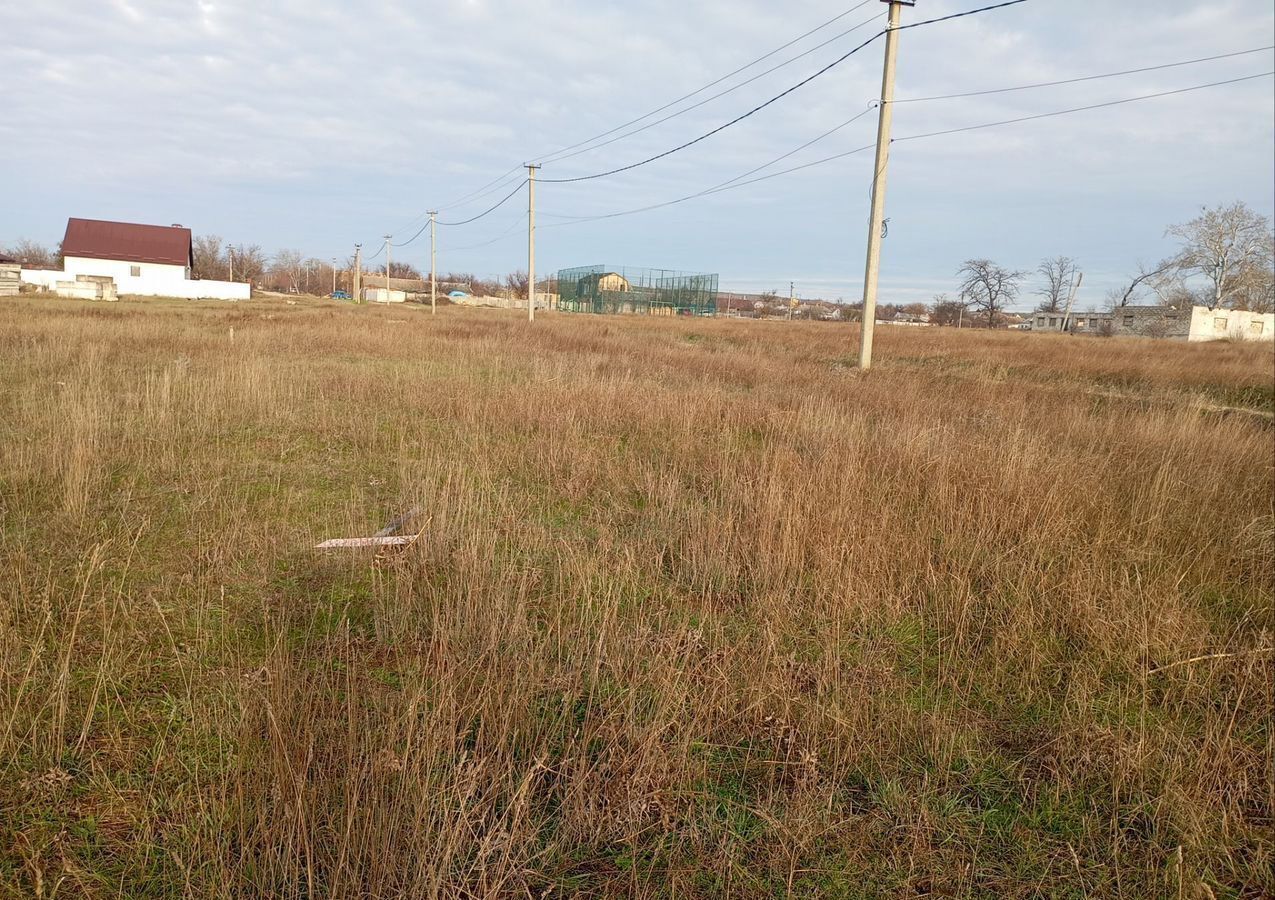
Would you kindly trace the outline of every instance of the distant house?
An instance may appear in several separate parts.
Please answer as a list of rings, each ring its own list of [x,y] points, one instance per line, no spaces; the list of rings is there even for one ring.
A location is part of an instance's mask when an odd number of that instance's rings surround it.
[[[578,279],[577,288],[577,293],[584,294],[611,292],[629,292],[632,288],[630,281],[618,272],[591,272]]]
[[[1109,311],[1073,312],[1070,318],[1059,312],[1037,312],[1033,321],[1033,330],[1152,337],[1196,342],[1227,339],[1275,341],[1275,314],[1194,306],[1188,309],[1163,306],[1125,306]]]
[[[68,221],[62,245],[63,271],[23,271],[23,280],[68,296],[84,296],[84,286],[88,284],[111,285],[108,295],[166,296],[196,299],[249,299],[250,285],[243,283],[192,279],[192,238],[190,229],[176,225],[163,226],[73,218]]]

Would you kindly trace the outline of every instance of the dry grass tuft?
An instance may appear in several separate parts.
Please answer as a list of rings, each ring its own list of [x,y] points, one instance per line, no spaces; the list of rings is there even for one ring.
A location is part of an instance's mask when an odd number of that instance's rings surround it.
[[[514,314],[251,304],[81,303],[22,298],[0,305],[0,894],[17,897],[1079,896],[1259,897],[1274,892],[1275,546],[1272,349],[909,329],[880,335],[880,368],[864,378],[851,370],[853,333],[832,325],[546,317],[531,329]],[[423,508],[421,539],[402,555],[331,557],[310,550],[319,538],[369,534],[414,502]]]

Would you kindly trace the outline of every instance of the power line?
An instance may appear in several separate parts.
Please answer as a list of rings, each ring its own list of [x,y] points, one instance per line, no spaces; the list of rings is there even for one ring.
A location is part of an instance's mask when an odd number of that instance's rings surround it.
[[[1006,0],[1004,2],[929,19],[898,26],[898,30],[905,30],[943,22],[981,13],[1017,5],[1028,0]]]
[[[571,183],[607,177],[643,166],[688,148],[752,116],[812,81],[841,63],[870,44],[886,32],[882,31],[857,46],[836,60],[779,94],[737,117],[691,140],[638,162],[591,175],[556,179],[541,179],[546,183]]]
[[[744,187],[841,159],[873,149],[874,145],[870,144],[851,150],[842,152],[803,164],[743,181],[723,184],[694,194],[646,207],[607,214],[579,218],[575,221],[564,222],[541,226],[543,228],[562,227],[630,215],[680,203],[700,197]]]
[[[842,19],[854,11],[861,9],[872,2],[872,0],[862,0],[861,2],[840,13],[836,14],[833,18],[828,19],[812,28],[808,31],[801,34],[786,43],[775,48],[737,68],[704,85],[669,102],[637,117],[598,134],[593,135],[592,138],[586,138],[580,142],[557,149],[550,153],[540,155],[548,161],[559,161],[574,156],[579,156],[575,153],[569,153],[569,150],[573,150],[582,147],[586,144],[591,144],[595,141],[613,134],[639,122],[654,116],[675,106],[682,102],[708,90],[740,73],[749,69],[763,61],[767,60],[799,42],[804,41],[813,34],[819,32]],[[521,166],[515,166],[493,179],[454,200],[450,200],[449,203],[440,204],[440,209],[449,209],[455,207],[459,207],[470,201],[480,199],[485,196],[501,189],[501,182],[506,181],[509,176],[514,175],[521,172]],[[682,112],[687,112],[708,102],[714,99],[752,82],[758,78],[799,59],[822,47],[828,46],[832,41],[837,41],[859,28],[863,28],[863,24],[867,24],[873,20],[868,18],[868,22],[861,23],[831,39],[812,48],[803,54],[795,56],[772,69],[769,69],[760,75],[736,85],[728,91],[716,94],[702,102],[673,114],[682,116]],[[673,117],[669,116],[657,122],[651,122],[642,129],[638,129],[629,134],[637,134],[637,131],[642,131],[649,127],[653,127]],[[427,214],[423,213],[409,221],[405,227],[411,227],[423,218]],[[587,149],[596,149],[607,144],[616,143],[609,139],[608,142]],[[617,140],[630,135],[622,135]],[[586,150],[580,150],[580,154],[586,152]],[[567,154],[567,156],[561,156],[561,154]]]
[[[625,132],[605,141],[587,146],[569,153],[554,154],[542,161],[546,163],[554,163],[599,149],[657,126],[701,107],[758,80],[843,38],[880,18],[878,13],[868,19],[815,46],[728,88],[691,105],[632,130]]]
[[[869,113],[876,108],[874,100],[865,110],[801,145],[765,163],[735,177],[706,189],[672,200],[620,212],[600,215],[576,216],[565,216],[549,214],[542,214],[554,218],[564,218],[582,221],[594,221],[599,219],[612,218],[651,210],[684,202],[728,189],[738,182],[779,162],[786,159],[841,130]],[[541,227],[556,227],[550,225]]]
[[[701,93],[741,73],[826,28],[872,2],[872,0],[864,0],[796,37],[722,76],[649,112],[588,138],[537,157],[547,161],[556,161],[569,157],[562,155],[641,122]],[[511,175],[521,172],[523,166],[515,166],[496,178],[486,183],[473,191],[439,206],[444,209],[461,205],[473,199],[478,199],[486,193],[491,193],[499,189],[499,185]],[[800,56],[794,57],[781,65],[786,65],[840,38],[863,25],[860,25],[838,35],[830,40],[820,44]],[[731,91],[750,82],[744,82],[730,89]],[[651,127],[661,123],[655,122],[645,127]],[[416,217],[409,225],[421,218]],[[770,68],[765,74],[775,70]],[[570,152],[570,156],[578,155]]]
[[[717,85],[788,48],[856,11],[872,1],[863,1],[780,46],[734,70],[698,88],[643,115],[589,138],[541,156],[544,162],[552,161],[550,158],[605,137],[660,113]],[[835,40],[850,32],[844,32],[831,40]]]
[[[782,99],[841,64],[885,34],[883,30],[845,53],[840,57],[768,100],[735,118],[691,140],[638,162],[591,175],[554,179],[540,179],[545,183],[571,183],[611,176],[643,166],[692,146],[748,118]],[[1005,2],[906,25],[900,28],[913,28],[937,23],[1020,4],[1028,0],[1007,0]]]
[[[498,202],[481,213],[466,219],[456,222],[445,222],[439,221],[438,224],[449,227],[456,227],[468,224],[483,218],[498,209],[519,192],[523,186],[528,182],[525,178]]]
[[[1275,45],[1262,47],[1177,62],[1169,63],[1107,73],[1083,76],[1054,81],[1028,84],[1018,86],[916,98],[894,99],[893,104],[914,103],[963,98],[1011,92],[1078,83],[1133,74],[1162,70],[1224,59],[1232,58],[1275,49]]]
[[[501,175],[469,193],[448,203],[440,204],[439,209],[445,209],[461,205],[465,202],[483,196],[484,192],[489,193],[495,190],[494,186],[506,180],[512,175],[522,172],[522,165],[507,170]]]
[[[907,136],[893,139],[897,142],[940,136],[1018,123],[1120,105],[1243,82],[1275,75],[1273,71],[1183,88],[1049,112],[986,123]]]
[[[430,223],[427,221],[412,237],[402,243],[392,244],[393,247],[403,247],[412,243],[428,228]],[[425,216],[429,216],[427,212]]]
[[[475,221],[496,210],[519,191],[526,182],[525,179],[509,194],[498,203],[484,212],[470,219],[456,223],[437,222],[437,224],[453,227]],[[398,248],[409,245],[419,238],[429,227],[428,220],[411,238],[400,243],[392,243],[391,247]]]
[[[507,239],[512,236],[514,231],[523,225],[527,220],[527,214],[523,213],[520,217],[501,233],[494,238],[486,241],[474,244],[457,247],[446,247],[442,248],[444,253],[456,253],[485,247]]]
[[[1012,124],[1153,99],[1242,82],[1275,75],[1275,70],[1243,77],[1167,91],[1011,119],[895,138],[895,142],[921,139]],[[785,169],[743,181],[735,179],[697,193],[641,208],[600,215],[573,217],[571,221],[542,226],[546,228],[561,227],[629,215],[656,209],[704,196],[744,187],[849,157],[873,148],[872,144],[838,153]],[[765,168],[778,160],[774,160],[759,168]]]

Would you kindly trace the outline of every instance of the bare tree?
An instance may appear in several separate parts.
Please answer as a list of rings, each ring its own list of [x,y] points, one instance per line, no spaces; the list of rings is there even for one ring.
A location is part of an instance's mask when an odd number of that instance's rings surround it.
[[[1200,297],[1209,309],[1232,305],[1246,296],[1245,285],[1263,284],[1275,256],[1275,237],[1272,233],[1270,220],[1254,211],[1241,201],[1230,205],[1202,210],[1201,214],[1188,222],[1168,227],[1166,234],[1180,239],[1181,248],[1173,259],[1176,272],[1185,281],[1195,277],[1204,280],[1210,288]]]
[[[1152,287],[1169,271],[1173,268],[1173,259],[1162,261],[1154,267],[1149,268],[1139,263],[1138,273],[1132,278],[1128,286],[1122,291],[1114,289],[1109,293],[1108,298],[1112,307],[1123,307],[1129,305],[1131,301],[1137,298],[1139,290],[1144,286]]]
[[[930,320],[934,325],[959,327],[963,322],[963,318],[968,305],[965,301],[952,299],[945,292],[934,296],[930,310]]]
[[[277,289],[299,291],[303,264],[303,257],[300,251],[291,249],[284,249],[276,252],[269,273],[271,285]]]
[[[61,251],[52,251],[43,245],[28,239],[22,239],[4,251],[6,255],[11,256],[27,267],[54,267],[58,265]]]
[[[312,257],[305,260],[302,266],[304,291],[309,294],[326,295],[332,290],[334,268],[331,261]]]
[[[240,244],[227,248],[227,260],[229,269],[233,270],[233,281],[256,283],[261,281],[265,273],[267,264],[266,257],[259,245],[247,245]]]
[[[404,279],[421,280],[422,276],[419,270],[414,266],[409,263],[395,260],[390,263],[390,274],[392,278]]]
[[[1037,309],[1043,312],[1059,312],[1064,309],[1069,289],[1077,274],[1077,262],[1073,259],[1063,255],[1043,260],[1036,271],[1045,279],[1045,286],[1036,292],[1043,298]]]
[[[216,235],[200,235],[194,239],[192,247],[193,263],[193,277],[203,279],[217,279],[224,276],[226,272],[226,262],[223,256],[222,248],[223,242],[221,237]]]
[[[522,270],[518,270],[505,275],[505,287],[510,293],[512,297],[527,297],[529,282],[528,274]]]
[[[1268,264],[1264,266],[1253,265],[1247,268],[1237,280],[1231,302],[1234,308],[1263,313],[1275,312],[1275,268]]]
[[[967,259],[957,274],[961,277],[960,294],[963,301],[978,311],[987,314],[987,328],[994,328],[998,316],[1007,304],[1015,299],[1019,292],[1018,282],[1025,276],[1024,272],[1007,269],[987,259]]]

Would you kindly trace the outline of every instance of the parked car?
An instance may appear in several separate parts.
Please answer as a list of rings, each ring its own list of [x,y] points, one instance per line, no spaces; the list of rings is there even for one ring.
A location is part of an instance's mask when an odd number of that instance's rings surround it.
[[[350,295],[345,290],[338,290],[331,293],[330,297],[334,299],[345,300],[350,300]]]

